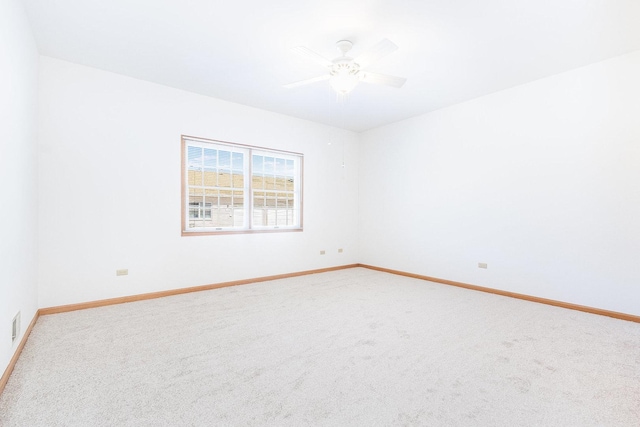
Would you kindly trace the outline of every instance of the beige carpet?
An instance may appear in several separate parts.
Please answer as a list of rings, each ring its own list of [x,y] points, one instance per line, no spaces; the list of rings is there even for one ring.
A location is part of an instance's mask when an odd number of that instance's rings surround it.
[[[49,316],[40,317],[0,400],[0,426],[372,426],[640,426],[640,324],[622,321],[358,268]]]

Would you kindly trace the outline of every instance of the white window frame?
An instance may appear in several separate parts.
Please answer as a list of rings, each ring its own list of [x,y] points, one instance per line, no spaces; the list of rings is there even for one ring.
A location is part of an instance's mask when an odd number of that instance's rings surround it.
[[[299,153],[209,139],[182,135],[181,140],[181,153],[182,177],[181,182],[182,228],[181,232],[183,236],[248,233],[303,231],[303,154]],[[190,146],[204,148],[220,149],[243,154],[243,221],[243,226],[236,225],[225,227],[202,226],[196,227],[190,226],[190,210],[189,185],[188,151]],[[253,155],[271,157],[278,159],[293,160],[293,191],[270,189],[253,189]],[[255,191],[273,191],[293,195],[293,223],[289,225],[264,225],[254,223],[254,195]],[[289,211],[284,215],[289,220]],[[213,209],[218,209],[214,205],[211,212],[213,216]],[[287,200],[287,208],[290,200]],[[200,187],[205,188],[204,184]]]

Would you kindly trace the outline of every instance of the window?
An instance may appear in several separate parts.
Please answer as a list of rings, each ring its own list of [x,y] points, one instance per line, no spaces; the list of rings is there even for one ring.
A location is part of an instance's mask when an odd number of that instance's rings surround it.
[[[183,171],[182,182],[182,234],[189,235],[240,232],[294,231],[302,231],[302,173],[303,155],[301,154],[191,137],[182,136]]]

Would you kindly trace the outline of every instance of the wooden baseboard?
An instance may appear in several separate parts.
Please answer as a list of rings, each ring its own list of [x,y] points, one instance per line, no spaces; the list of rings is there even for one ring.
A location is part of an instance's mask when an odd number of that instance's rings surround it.
[[[45,315],[72,311],[124,303],[157,298],[168,296],[214,289],[293,277],[359,267],[448,285],[520,299],[604,316],[640,323],[640,316],[591,307],[501,290],[412,273],[364,264],[350,264],[341,266],[268,276],[219,283],[186,288],[176,289],[94,301],[82,303],[42,308],[38,311],[38,315]],[[35,318],[29,328],[29,332],[35,322]],[[23,346],[24,342],[19,345]]]
[[[206,285],[141,294],[87,302],[44,308],[39,309],[39,315],[46,315],[105,306],[130,302],[152,299],[181,294],[215,289],[260,282],[288,278],[312,274],[339,270],[357,267],[357,264],[350,264],[341,266],[275,275],[256,278],[239,280]]]
[[[379,267],[363,264],[357,264],[361,267],[383,272],[424,280],[454,286],[494,294],[525,300],[533,302],[555,306],[614,318],[633,322],[640,323],[640,316],[601,309],[559,301],[506,291],[453,281],[395,270]]]
[[[31,332],[40,314],[39,309],[35,314],[33,318],[25,332],[22,339],[17,347],[15,352],[3,374],[0,380],[0,393],[1,395],[15,366]]]

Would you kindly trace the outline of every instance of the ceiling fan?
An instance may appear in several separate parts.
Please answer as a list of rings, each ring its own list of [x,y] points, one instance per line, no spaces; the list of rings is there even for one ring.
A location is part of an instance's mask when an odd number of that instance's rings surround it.
[[[386,38],[369,50],[355,58],[346,56],[354,44],[348,40],[339,40],[336,45],[341,54],[337,58],[330,60],[315,52],[303,46],[293,47],[292,51],[328,69],[328,74],[284,85],[285,88],[293,88],[321,81],[329,80],[330,85],[337,93],[339,99],[344,99],[355,87],[360,81],[368,83],[385,85],[400,88],[406,82],[406,78],[391,76],[364,70],[370,65],[399,48]]]

